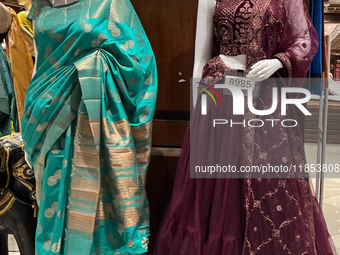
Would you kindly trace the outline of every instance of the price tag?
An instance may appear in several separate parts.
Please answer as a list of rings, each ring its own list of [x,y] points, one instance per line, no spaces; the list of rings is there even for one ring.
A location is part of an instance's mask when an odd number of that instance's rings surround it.
[[[248,89],[251,89],[253,92],[253,96],[258,97],[259,95],[259,84],[254,81],[251,79],[243,77],[237,76],[225,76],[223,80],[223,84],[224,84],[237,87],[242,90],[242,91],[246,96],[247,94]],[[223,89],[223,94],[225,95],[229,95],[231,94],[229,90],[227,89]]]
[[[248,90],[250,87],[253,91],[255,88],[256,82],[251,79],[243,77],[231,76],[225,76],[224,83],[224,84],[238,87],[239,88],[242,90]]]

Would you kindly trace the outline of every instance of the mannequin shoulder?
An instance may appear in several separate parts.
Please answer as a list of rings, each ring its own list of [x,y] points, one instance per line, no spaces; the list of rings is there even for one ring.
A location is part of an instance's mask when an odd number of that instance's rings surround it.
[[[0,29],[0,33],[6,33],[8,30],[10,26],[12,20],[12,16],[10,11],[9,10],[5,5],[0,2],[0,25],[1,23]]]

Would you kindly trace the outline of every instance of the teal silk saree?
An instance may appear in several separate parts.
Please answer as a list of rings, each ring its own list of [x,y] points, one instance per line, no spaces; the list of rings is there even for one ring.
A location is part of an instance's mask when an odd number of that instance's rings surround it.
[[[37,62],[37,71],[29,86],[25,102],[25,111],[22,123],[22,133],[28,158],[34,168],[37,184],[37,199],[39,203],[38,223],[36,235],[36,254],[92,255],[145,254],[147,250],[149,230],[149,210],[145,190],[146,174],[150,158],[152,119],[155,107],[157,91],[157,75],[155,58],[149,42],[138,18],[129,0],[82,0],[72,5],[55,8],[49,6],[48,0],[35,0],[28,18],[36,21],[34,34],[38,53]]]

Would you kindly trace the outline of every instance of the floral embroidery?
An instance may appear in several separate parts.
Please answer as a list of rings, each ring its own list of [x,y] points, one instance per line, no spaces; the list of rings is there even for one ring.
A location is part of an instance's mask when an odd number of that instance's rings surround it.
[[[276,229],[273,229],[272,236],[274,237],[278,237],[280,235],[280,231]]]
[[[279,180],[278,183],[278,187],[280,188],[284,188],[285,186],[285,180]]]
[[[255,200],[254,203],[254,207],[260,207],[261,202],[257,200]]]
[[[299,255],[316,251],[314,227],[310,188],[308,179],[287,178],[278,174],[277,179],[269,179],[265,176],[252,180],[253,174],[249,173],[243,184],[245,199],[244,205],[247,228],[245,235],[245,241],[247,248],[246,254],[264,254],[264,246],[269,245],[277,247],[278,253],[293,254],[287,241],[293,242],[299,240],[303,240],[305,245],[301,245],[301,251]],[[281,61],[285,68],[279,72],[283,72],[283,77],[292,77],[294,60],[306,62],[306,58],[296,56],[296,50],[301,49],[307,51],[310,47],[310,43],[304,38],[299,41],[298,47],[290,51],[278,52],[278,46],[287,39],[285,32],[287,24],[296,24],[287,20],[285,0],[219,0],[214,15],[214,29],[216,53],[232,56],[243,54],[247,56],[246,68],[248,69],[259,60],[277,58]],[[276,123],[256,129],[247,126],[242,128],[242,156],[241,165],[248,166],[272,165],[280,161],[284,163],[291,162],[298,166],[306,163],[301,133],[298,127],[294,127],[289,130]],[[213,81],[223,78],[228,68],[218,56],[208,62],[203,71],[203,78],[213,78]],[[264,82],[261,86],[261,93],[259,99],[253,98],[253,105],[260,109],[270,109],[272,100],[269,91],[278,84]],[[259,237],[259,231],[264,225],[273,231],[271,237]],[[245,121],[261,117],[253,115],[249,110],[245,98],[245,112],[244,117]],[[288,116],[282,116],[279,110],[271,115],[272,119],[284,119]],[[287,112],[291,118],[295,119],[294,110],[289,105]],[[296,197],[296,189],[306,192],[306,196]],[[303,18],[303,11],[297,13],[294,7],[292,14]],[[279,223],[275,220],[279,213],[283,220]],[[262,139],[269,141],[265,144],[258,142]],[[280,150],[286,150],[284,155],[290,156],[281,156]],[[290,232],[295,233],[288,237],[283,235]],[[288,217],[285,213],[287,209],[292,214]],[[308,29],[302,31],[308,37]],[[256,227],[250,225],[256,220]],[[253,242],[254,239],[260,239],[258,243]],[[274,133],[276,139],[271,139]],[[276,238],[278,245],[274,244]]]

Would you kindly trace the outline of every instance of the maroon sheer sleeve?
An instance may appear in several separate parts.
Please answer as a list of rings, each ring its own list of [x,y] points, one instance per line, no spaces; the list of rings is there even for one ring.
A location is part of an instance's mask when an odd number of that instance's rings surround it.
[[[313,26],[306,6],[304,0],[298,0],[292,1],[285,0],[283,3],[285,12],[286,20],[283,25],[283,30],[281,36],[278,37],[279,42],[277,52],[274,57],[279,59],[284,64],[284,68],[278,72],[281,77],[298,78],[304,78],[309,68],[311,62],[318,49],[318,34]]]

